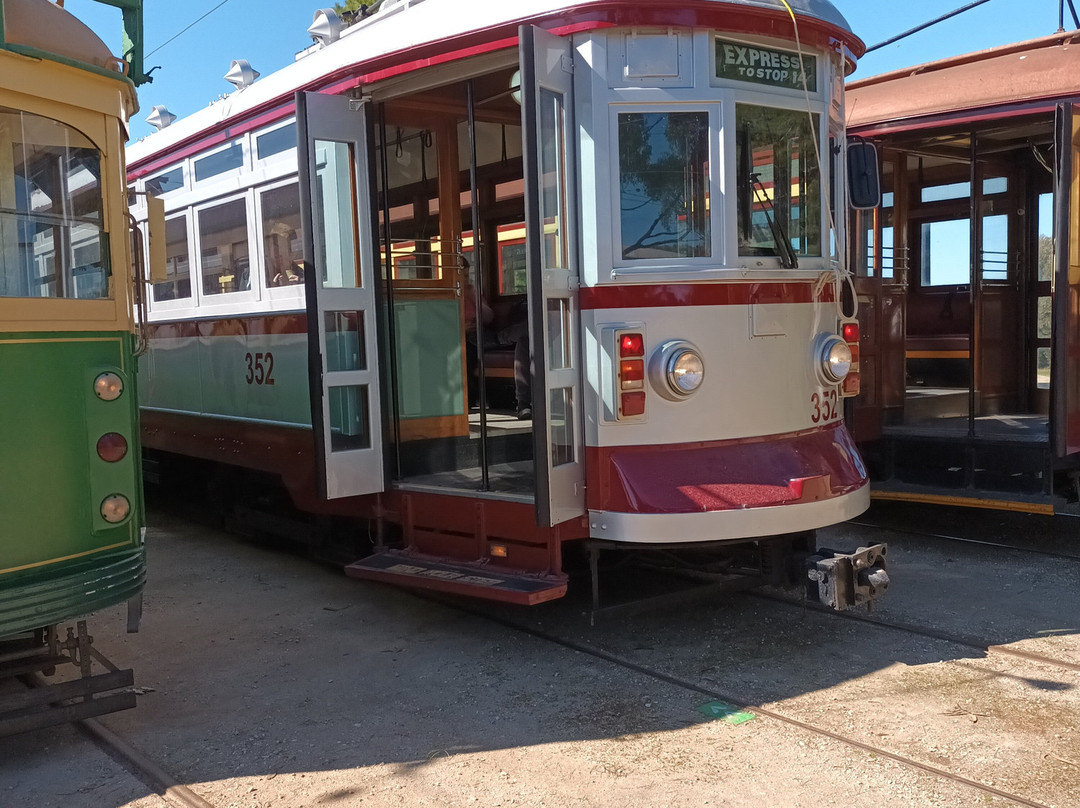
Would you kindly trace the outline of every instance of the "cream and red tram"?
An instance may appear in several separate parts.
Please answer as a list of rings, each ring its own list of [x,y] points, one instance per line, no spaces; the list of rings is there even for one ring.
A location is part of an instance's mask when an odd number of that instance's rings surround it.
[[[377,551],[347,568],[355,575],[521,603],[538,603],[564,594],[563,548],[567,542],[737,550],[772,570],[806,547],[806,533],[859,514],[868,504],[867,475],[842,419],[844,399],[858,391],[857,324],[840,303],[846,198],[843,81],[863,46],[828,1],[731,0],[478,3],[398,0],[347,27],[330,11],[319,11],[310,30],[316,43],[286,68],[246,85],[253,71],[234,62],[235,93],[131,146],[129,182],[166,202],[170,279],[153,288],[142,407],[144,444],[158,463],[184,456],[221,464],[213,483],[219,500],[244,496],[240,468],[279,477],[295,505],[306,511],[367,520]]]

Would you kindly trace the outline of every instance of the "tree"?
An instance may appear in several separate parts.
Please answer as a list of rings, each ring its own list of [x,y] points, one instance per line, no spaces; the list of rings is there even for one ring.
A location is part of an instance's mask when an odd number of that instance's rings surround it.
[[[348,13],[352,16],[351,12],[357,12],[363,7],[371,6],[377,0],[347,0],[343,3],[335,3],[333,7],[336,13],[344,18],[344,15]]]

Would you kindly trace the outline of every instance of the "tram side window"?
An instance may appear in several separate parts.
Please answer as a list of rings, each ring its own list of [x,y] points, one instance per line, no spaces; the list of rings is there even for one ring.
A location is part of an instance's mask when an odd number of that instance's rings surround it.
[[[190,267],[187,220],[182,216],[166,220],[165,230],[166,250],[166,273],[167,281],[153,284],[153,296],[156,303],[172,300],[187,299],[191,297]]]
[[[296,183],[264,191],[260,195],[260,200],[264,247],[266,283],[271,287],[301,284],[304,280],[302,264],[303,256],[302,228],[301,224],[299,187]]]
[[[55,120],[0,106],[0,296],[93,299],[109,297],[108,235],[103,228],[103,205],[100,152],[83,133]]]
[[[245,199],[237,199],[226,203],[203,209],[199,213],[200,265],[204,295],[211,295],[250,290],[249,249],[247,235],[247,220]]]
[[[736,104],[736,144],[738,168],[737,216],[740,256],[781,256],[780,239],[787,240],[796,256],[821,257],[821,179],[814,148],[814,141],[819,130],[819,115],[800,111]]]
[[[709,117],[707,112],[632,112],[618,114],[621,253],[622,259],[661,259],[707,257],[711,255],[709,196]]]
[[[183,166],[178,166],[146,180],[145,187],[148,194],[157,197],[179,189],[183,188],[185,183],[184,169]]]

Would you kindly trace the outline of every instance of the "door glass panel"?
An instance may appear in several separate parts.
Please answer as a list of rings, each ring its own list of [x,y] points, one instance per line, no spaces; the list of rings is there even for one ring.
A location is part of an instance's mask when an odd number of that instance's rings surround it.
[[[1008,215],[1003,215],[983,216],[982,233],[982,251],[981,258],[982,276],[984,280],[991,280],[1004,281],[1008,279]]]
[[[327,311],[325,315],[325,351],[327,372],[366,370],[366,349],[364,337],[364,313],[360,311]]]
[[[542,89],[540,93],[540,132],[541,210],[544,232],[544,267],[565,269],[567,265],[567,255],[565,215],[566,206],[564,181],[565,173],[565,156],[563,134],[563,99],[561,95]]]
[[[561,298],[547,299],[547,320],[549,369],[554,370],[566,369],[573,367],[570,344],[571,327],[569,301]]]
[[[1052,308],[1051,297],[1048,296],[1038,297],[1037,306],[1037,339],[1051,339]]]
[[[1037,387],[1041,389],[1049,389],[1050,385],[1051,371],[1051,348],[1038,348],[1036,352],[1036,365]]]
[[[573,393],[572,388],[559,388],[550,391],[549,402],[550,437],[550,454],[552,468],[575,462],[574,450]]]
[[[621,113],[618,117],[621,236],[621,256],[625,259],[684,258],[710,256],[711,246],[708,189],[709,175],[709,121],[707,112],[662,112],[658,113]]]
[[[1038,281],[1050,281],[1053,273],[1053,193],[1040,194],[1038,201]]]
[[[315,258],[321,274],[321,283],[324,288],[358,288],[361,284],[358,269],[358,241],[355,229],[356,215],[356,181],[351,143],[315,140],[316,183],[317,187],[313,208],[313,219]]]
[[[368,385],[330,387],[328,390],[330,442],[332,452],[371,448],[368,391]]]
[[[970,274],[970,219],[963,219],[940,221],[924,223],[921,227],[921,259],[922,281],[924,286],[957,285],[968,285]]]

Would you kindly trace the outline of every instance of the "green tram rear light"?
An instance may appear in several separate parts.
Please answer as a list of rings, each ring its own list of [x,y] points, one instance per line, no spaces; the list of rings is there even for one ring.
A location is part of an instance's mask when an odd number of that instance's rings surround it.
[[[107,522],[114,524],[121,522],[126,519],[130,512],[130,502],[126,497],[120,494],[113,494],[105,499],[102,503],[100,510],[102,518]]]

